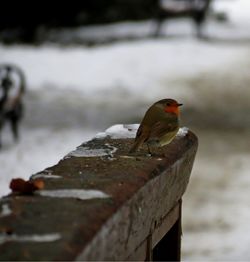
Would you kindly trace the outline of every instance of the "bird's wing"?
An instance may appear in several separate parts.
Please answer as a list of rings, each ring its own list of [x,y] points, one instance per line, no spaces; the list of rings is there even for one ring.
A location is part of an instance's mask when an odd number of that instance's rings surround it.
[[[158,139],[166,134],[166,133],[176,131],[178,127],[178,123],[173,123],[169,122],[167,123],[162,121],[160,122],[156,122],[151,129],[148,139],[152,140],[154,139]]]
[[[149,128],[146,126],[140,125],[138,129],[136,134],[135,141],[131,149],[130,148],[130,153],[134,152],[148,139],[150,132]]]

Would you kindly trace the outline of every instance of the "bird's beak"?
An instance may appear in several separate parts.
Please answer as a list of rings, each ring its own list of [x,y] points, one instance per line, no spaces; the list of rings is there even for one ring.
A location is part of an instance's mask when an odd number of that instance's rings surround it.
[[[178,103],[178,106],[182,106],[184,104]]]

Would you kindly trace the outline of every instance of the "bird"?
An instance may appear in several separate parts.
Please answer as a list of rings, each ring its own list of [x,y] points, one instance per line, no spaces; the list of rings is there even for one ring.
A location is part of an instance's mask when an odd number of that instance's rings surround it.
[[[142,145],[142,144],[146,143],[148,147],[148,153],[151,155],[150,147],[161,147],[170,143],[177,133],[179,129],[179,118],[180,112],[179,107],[184,104],[179,103],[175,100],[170,98],[166,98],[158,101],[153,104],[146,112],[137,131],[135,139],[133,145],[129,151],[129,153],[133,153],[137,151]]]

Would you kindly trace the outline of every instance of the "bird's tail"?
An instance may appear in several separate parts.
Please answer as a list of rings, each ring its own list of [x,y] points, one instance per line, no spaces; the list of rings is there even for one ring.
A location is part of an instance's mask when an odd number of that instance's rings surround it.
[[[136,152],[143,142],[143,140],[139,139],[135,141],[133,145],[129,151],[129,153],[132,153]]]
[[[129,153],[133,153],[136,152],[136,151],[138,148],[139,147],[135,145],[137,144],[134,144],[129,151]]]

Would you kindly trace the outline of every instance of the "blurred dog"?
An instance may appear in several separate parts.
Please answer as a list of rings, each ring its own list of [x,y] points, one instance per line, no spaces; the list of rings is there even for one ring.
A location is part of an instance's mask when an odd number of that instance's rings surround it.
[[[23,115],[23,103],[22,99],[26,89],[26,83],[24,74],[22,70],[18,67],[14,65],[5,64],[0,66],[0,133],[3,127],[6,122],[10,123],[14,139],[17,141],[19,137],[19,123]],[[0,148],[1,146],[1,140],[0,138]]]

